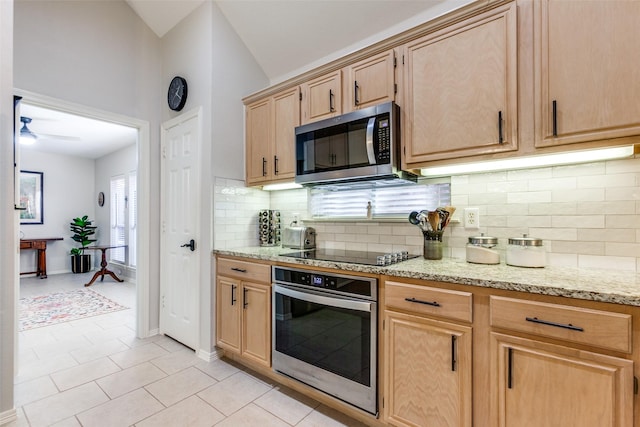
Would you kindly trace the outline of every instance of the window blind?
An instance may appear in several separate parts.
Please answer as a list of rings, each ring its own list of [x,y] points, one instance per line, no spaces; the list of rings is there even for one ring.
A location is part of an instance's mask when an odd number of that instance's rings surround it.
[[[310,189],[310,210],[313,218],[366,218],[368,201],[372,203],[372,215],[377,218],[406,217],[411,211],[434,210],[438,207],[451,204],[450,183],[439,183],[437,184],[427,184],[405,185],[390,187],[346,190],[337,190],[317,188]]]
[[[125,245],[125,221],[126,209],[125,202],[126,198],[125,193],[125,177],[122,175],[110,178],[110,199],[111,203],[110,218],[110,245]],[[125,248],[114,248],[109,251],[110,260],[125,263]]]
[[[137,230],[137,175],[136,171],[131,171],[129,174],[129,189],[128,193],[129,215],[129,228],[128,251],[128,264],[134,267],[136,266],[137,254],[136,236]]]

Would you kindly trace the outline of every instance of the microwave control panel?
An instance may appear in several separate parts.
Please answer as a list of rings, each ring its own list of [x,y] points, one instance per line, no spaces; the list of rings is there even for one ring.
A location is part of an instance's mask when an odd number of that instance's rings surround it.
[[[391,138],[390,125],[388,116],[382,119],[378,120],[378,129],[377,134],[378,138],[378,155],[377,162],[378,164],[389,163],[391,155]]]

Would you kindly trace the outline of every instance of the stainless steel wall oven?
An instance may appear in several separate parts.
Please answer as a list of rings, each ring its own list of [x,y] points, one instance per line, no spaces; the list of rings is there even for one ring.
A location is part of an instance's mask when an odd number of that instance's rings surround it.
[[[272,270],[273,288],[272,363],[275,370],[373,414],[377,414],[377,280],[371,278],[273,266]]]

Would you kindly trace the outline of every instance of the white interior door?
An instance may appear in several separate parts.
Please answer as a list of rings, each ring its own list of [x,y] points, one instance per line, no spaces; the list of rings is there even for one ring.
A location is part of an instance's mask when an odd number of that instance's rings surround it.
[[[199,158],[201,142],[200,127],[201,116],[199,108],[166,122],[162,125],[161,214],[161,259],[160,332],[171,337],[196,350],[198,349],[199,324],[199,308],[198,310],[200,267],[198,242],[199,238],[200,204],[200,187]],[[193,239],[194,245],[193,250],[188,245]]]

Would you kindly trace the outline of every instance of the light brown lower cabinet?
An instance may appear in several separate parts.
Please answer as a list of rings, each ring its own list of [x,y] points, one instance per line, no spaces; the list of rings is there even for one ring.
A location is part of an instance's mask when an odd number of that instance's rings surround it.
[[[247,282],[234,278],[218,276],[217,281],[217,320],[216,324],[217,338],[217,345],[225,350],[230,351],[256,363],[269,367],[271,363],[271,348],[270,344],[271,324],[270,314],[271,302],[269,285]]]
[[[472,425],[472,379],[471,372],[472,328],[425,317],[406,314],[387,310],[384,315],[385,320],[384,419],[387,423],[397,426],[452,426],[460,427]]]
[[[605,427],[633,427],[633,402],[634,392],[633,361],[601,354],[498,333],[491,333],[492,371],[492,425],[502,427],[551,427],[582,426]]]

